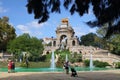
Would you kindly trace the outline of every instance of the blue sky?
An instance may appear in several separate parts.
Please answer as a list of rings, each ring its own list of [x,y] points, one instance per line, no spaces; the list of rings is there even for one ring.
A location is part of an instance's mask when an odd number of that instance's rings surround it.
[[[38,38],[53,37],[51,36],[56,37],[55,31],[58,26],[59,25],[60,25],[62,17],[63,18],[68,18],[69,20],[70,25],[71,25],[75,32],[75,36],[78,36],[79,37],[83,35],[87,34],[91,32],[96,32],[96,29],[95,28],[91,28],[84,23],[90,20],[95,20],[95,16],[93,14],[91,9],[93,8],[90,8],[89,13],[90,14],[84,14],[84,16],[80,17],[76,12],[75,14],[71,16],[70,13],[62,8],[61,13],[61,14],[54,13],[50,14],[50,17],[47,22],[39,24],[37,22],[39,21],[34,19],[34,15],[32,14],[28,14],[27,9],[25,6],[26,6],[27,2],[27,0],[0,0],[0,17],[6,16],[9,17],[9,21],[12,26],[13,24],[13,26],[16,30],[16,32],[17,36],[18,36],[24,33],[28,33],[32,36],[34,36]]]

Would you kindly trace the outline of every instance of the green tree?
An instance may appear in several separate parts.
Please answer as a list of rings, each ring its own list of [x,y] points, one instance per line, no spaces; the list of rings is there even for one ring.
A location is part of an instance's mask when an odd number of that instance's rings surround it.
[[[111,37],[107,39],[104,39],[105,35],[107,31],[107,24],[102,27],[98,28],[97,32],[97,36],[98,34],[102,39],[102,41],[100,42],[103,46],[104,44],[104,48],[107,49],[113,53],[118,54],[119,54],[120,50],[119,47],[120,43],[119,45],[120,39],[120,35],[119,34],[117,35],[118,34],[111,35]]]
[[[15,30],[13,26],[9,24],[9,18],[7,17],[2,17],[4,18],[0,18],[0,51],[3,51],[1,50],[6,51],[6,47],[8,42],[16,37],[16,35]]]
[[[108,45],[109,45],[110,51],[115,54],[120,55],[120,34],[116,35],[112,36],[112,37]]]
[[[100,36],[99,44],[100,44],[102,48],[107,49],[108,49],[109,39],[105,38],[104,38],[107,32],[108,27],[106,23],[104,26],[103,24],[103,26],[98,28],[96,32],[98,36],[99,38]]]
[[[27,9],[30,14],[33,13],[35,19],[39,19],[39,23],[47,21],[50,16],[49,17],[50,13],[56,12],[59,13],[61,12],[61,5],[65,7],[65,9],[67,9],[71,14],[72,16],[75,12],[77,13],[81,16],[84,16],[82,15],[89,12],[89,7],[92,6],[93,6],[93,12],[96,17],[96,20],[94,21],[90,21],[86,23],[92,27],[93,27],[97,26],[100,27],[105,24],[107,23],[108,25],[108,30],[106,34],[106,36],[110,36],[111,34],[120,33],[120,18],[119,20],[120,12],[120,4],[119,6],[120,0],[63,0],[65,1],[61,0],[28,0],[28,2],[26,6],[27,6]],[[112,24],[113,21],[116,24]],[[114,10],[114,12],[110,12],[112,11]]]
[[[94,46],[97,47],[95,46],[100,47],[100,42],[99,44],[100,39],[96,34],[92,33],[88,33],[88,34],[81,36],[81,44],[87,46]]]
[[[29,34],[24,34],[20,36],[19,36],[15,39],[9,42],[9,43],[7,47],[7,51],[13,53],[17,59],[19,58],[22,52],[25,52],[29,53],[29,60],[34,61],[38,60],[40,55],[41,53],[42,55],[43,50],[43,46],[41,40],[38,39],[34,37],[30,37]]]

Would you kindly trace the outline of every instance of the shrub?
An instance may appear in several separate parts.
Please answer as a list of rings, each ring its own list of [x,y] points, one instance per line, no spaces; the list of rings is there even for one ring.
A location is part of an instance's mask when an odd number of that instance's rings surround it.
[[[103,68],[107,66],[108,66],[110,65],[106,62],[102,62],[97,60],[95,61],[94,62],[94,66],[97,67]]]
[[[90,62],[90,60],[84,60],[84,63],[86,67],[88,67]]]
[[[20,65],[20,67],[27,67],[27,64],[22,62]]]
[[[96,67],[104,68],[105,67],[110,65],[106,62],[104,62],[96,60],[97,61],[93,61],[93,65]],[[85,60],[84,62],[85,66],[87,66],[88,67],[90,63],[90,60]]]
[[[115,64],[115,68],[120,68],[120,62],[116,62]]]
[[[77,62],[82,62],[82,55],[81,54],[73,53],[75,54],[71,54],[69,58],[70,58],[70,62],[72,63]]]

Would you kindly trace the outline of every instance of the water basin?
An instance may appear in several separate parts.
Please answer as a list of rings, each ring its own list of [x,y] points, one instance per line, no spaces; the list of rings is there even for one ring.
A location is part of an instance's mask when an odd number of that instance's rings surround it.
[[[16,67],[15,70],[17,72],[61,72],[65,71],[61,68],[53,68],[55,69],[51,68],[28,68]],[[74,68],[78,71],[90,71],[90,68],[88,67],[76,67]],[[93,68],[93,71],[105,70],[109,70],[106,68],[95,68],[97,67]],[[9,70],[6,68],[0,68],[0,72],[7,72]]]

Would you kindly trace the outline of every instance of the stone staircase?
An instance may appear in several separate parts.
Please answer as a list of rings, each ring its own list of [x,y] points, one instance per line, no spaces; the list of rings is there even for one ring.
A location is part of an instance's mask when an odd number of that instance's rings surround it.
[[[94,50],[92,53],[92,58],[93,60],[97,60],[105,62],[107,62],[111,65],[113,65],[114,62],[120,62],[120,56],[110,53],[109,52],[108,50],[98,49],[99,50]],[[83,60],[88,59],[90,59],[90,53],[85,53],[87,54],[83,54]]]
[[[120,62],[120,56],[110,53],[108,50],[104,50],[99,48],[97,48],[90,46],[81,46],[83,45],[79,46],[69,47],[70,52],[72,53],[77,52],[78,54],[82,54],[83,57],[82,58],[83,60],[88,59],[90,59],[90,54],[92,54],[93,60],[97,60],[105,62],[107,62],[111,65],[113,65],[113,63],[118,62]],[[43,54],[46,53],[51,53],[51,52],[56,50],[57,48],[58,50],[58,47],[54,47],[46,46],[44,51]]]

